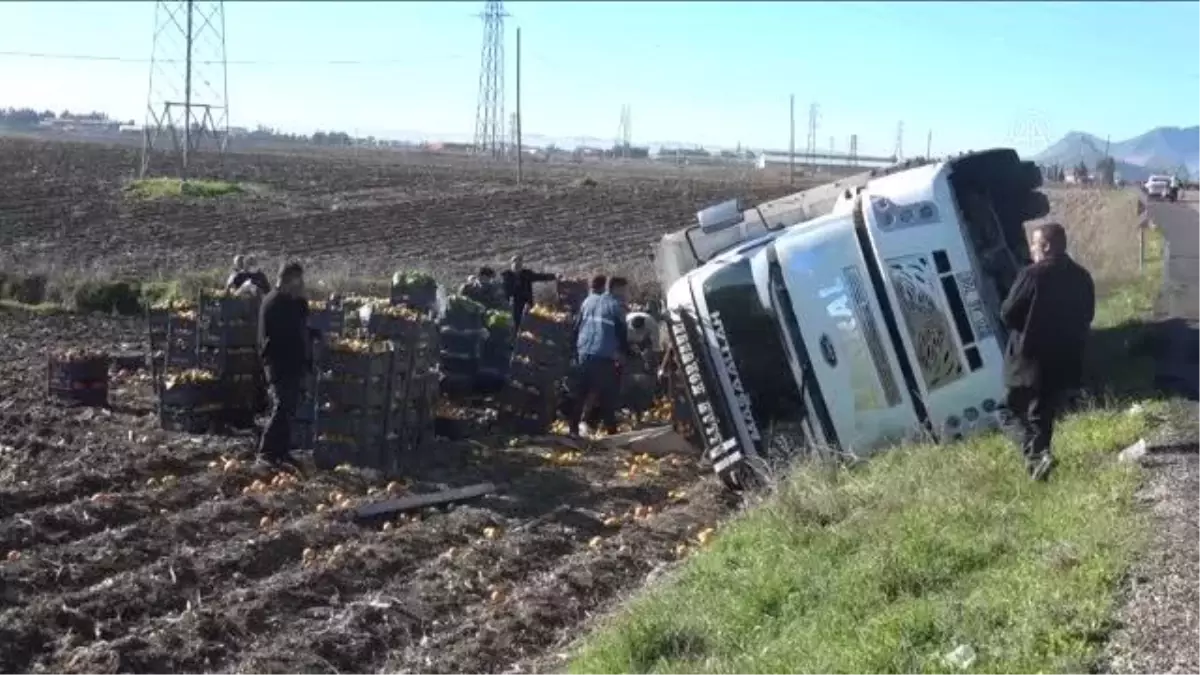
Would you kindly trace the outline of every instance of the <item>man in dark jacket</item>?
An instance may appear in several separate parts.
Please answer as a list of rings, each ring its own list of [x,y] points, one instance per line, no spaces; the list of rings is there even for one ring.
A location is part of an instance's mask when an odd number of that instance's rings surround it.
[[[302,391],[304,378],[312,369],[308,320],[308,304],[304,294],[303,269],[299,263],[292,262],[284,265],[279,274],[278,287],[267,295],[261,304],[259,326],[259,343],[266,377],[270,390],[272,405],[268,423],[261,440],[260,456],[273,463],[297,466],[291,454],[291,424],[297,410]]]
[[[632,350],[628,340],[624,305],[627,283],[623,278],[615,277],[608,280],[608,291],[602,295],[589,295],[585,300],[575,320],[574,332],[576,336],[575,405],[568,420],[571,435],[577,435],[586,404],[590,399],[594,401],[597,415],[610,435],[618,432],[615,415],[620,393],[620,359],[631,356]]]
[[[525,309],[533,303],[533,283],[555,281],[558,277],[553,274],[535,272],[524,267],[522,255],[511,256],[510,269],[503,272],[502,277],[504,293],[511,303],[514,327],[519,326]]]
[[[1059,223],[1047,223],[1032,231],[1030,247],[1033,263],[1021,271],[1001,309],[1003,321],[1009,333],[1005,356],[1005,382],[1008,389],[1006,407],[1020,436],[1023,454],[1031,477],[1038,481],[1049,475],[1054,463],[1050,449],[1055,419],[1064,394],[1081,383],[1084,350],[1095,308],[1094,284],[1090,274],[1067,255],[1065,230]]]

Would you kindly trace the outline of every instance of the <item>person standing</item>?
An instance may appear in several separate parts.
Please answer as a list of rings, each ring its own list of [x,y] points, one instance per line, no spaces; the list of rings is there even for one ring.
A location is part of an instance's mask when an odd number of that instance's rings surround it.
[[[1054,426],[1064,395],[1081,384],[1084,350],[1095,309],[1094,283],[1090,274],[1067,254],[1067,236],[1061,224],[1047,223],[1037,227],[1031,232],[1030,249],[1033,263],[1020,272],[1001,308],[1002,321],[1009,332],[1005,353],[1006,407],[1019,438],[1027,469],[1032,479],[1044,480],[1056,463],[1050,450]]]
[[[568,431],[573,435],[579,435],[579,428],[588,400],[594,401],[596,414],[608,434],[617,433],[616,411],[620,390],[620,359],[632,355],[627,333],[624,302],[627,290],[627,281],[619,276],[608,280],[607,292],[602,295],[588,295],[575,319],[576,351],[577,362],[574,375],[576,396],[576,404],[571,411]]]
[[[511,304],[514,328],[519,327],[526,308],[533,303],[533,283],[555,281],[558,277],[554,274],[535,272],[524,267],[522,255],[518,254],[511,257],[509,269],[504,271],[502,278],[503,286],[505,295]]]
[[[277,288],[269,293],[261,304],[259,326],[259,345],[271,399],[270,417],[261,440],[259,453],[262,458],[274,464],[298,466],[291,452],[291,427],[302,393],[304,378],[312,369],[311,353],[309,347],[308,304],[304,294],[303,268],[299,263],[289,262],[283,266],[279,274]]]

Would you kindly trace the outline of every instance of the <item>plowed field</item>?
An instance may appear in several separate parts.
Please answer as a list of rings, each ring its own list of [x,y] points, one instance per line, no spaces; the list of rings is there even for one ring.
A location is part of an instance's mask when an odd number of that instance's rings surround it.
[[[514,166],[492,166],[441,157],[381,151],[292,155],[270,154],[228,154],[222,164],[200,154],[194,164],[194,176],[238,180],[248,193],[212,199],[149,201],[131,199],[121,191],[139,164],[137,148],[0,138],[0,249],[12,263],[27,267],[87,269],[141,273],[224,266],[236,251],[255,251],[270,263],[290,254],[318,269],[368,275],[389,274],[399,267],[425,268],[455,282],[481,264],[506,262],[509,255],[521,250],[533,265],[563,272],[645,268],[650,247],[662,235],[694,221],[696,209],[736,196],[757,200],[780,196],[795,189],[747,168],[723,173],[708,169],[683,174],[646,164],[632,176],[601,167],[570,169],[531,165],[524,185],[517,185]]]
[[[114,374],[109,410],[64,408],[44,400],[44,354],[51,345],[118,350],[136,346],[141,337],[138,324],[102,317],[37,317],[0,310],[0,548],[0,672],[345,671],[493,672],[547,663],[583,621],[687,552],[678,549],[731,509],[693,456],[633,457],[626,451],[595,449],[565,460],[557,447],[513,447],[504,437],[440,444],[429,468],[390,488],[395,495],[492,480],[501,488],[495,495],[467,504],[373,525],[356,525],[345,508],[385,497],[390,485],[361,473],[327,472],[281,486],[270,471],[249,461],[253,447],[250,437],[186,436],[158,430],[149,383],[142,373]],[[268,487],[245,490],[259,480]]]

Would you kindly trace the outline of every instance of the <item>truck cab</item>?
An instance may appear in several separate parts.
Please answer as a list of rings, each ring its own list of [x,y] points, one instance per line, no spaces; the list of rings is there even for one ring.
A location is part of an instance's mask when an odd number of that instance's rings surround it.
[[[698,213],[697,239],[714,240],[715,233],[735,231],[734,242],[669,284],[666,301],[669,329],[704,449],[719,477],[738,489],[771,474],[774,462],[789,461],[798,453],[846,453],[863,457],[908,437],[949,441],[996,425],[1003,393],[1002,360],[1005,335],[998,308],[1021,267],[1029,262],[1024,223],[1049,212],[1038,169],[1009,150],[993,150],[875,172],[860,180],[818,188],[784,199],[800,205],[778,220],[761,208],[741,211],[727,203]]]

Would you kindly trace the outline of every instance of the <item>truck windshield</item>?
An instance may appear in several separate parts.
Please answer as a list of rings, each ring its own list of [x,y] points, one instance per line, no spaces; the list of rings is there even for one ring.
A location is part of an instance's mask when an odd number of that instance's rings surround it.
[[[791,372],[775,321],[762,307],[756,290],[748,260],[743,259],[723,267],[704,282],[703,288],[709,314],[719,314],[726,335],[731,355],[751,404],[755,422],[765,438],[776,421],[797,420],[803,413],[803,400]]]

